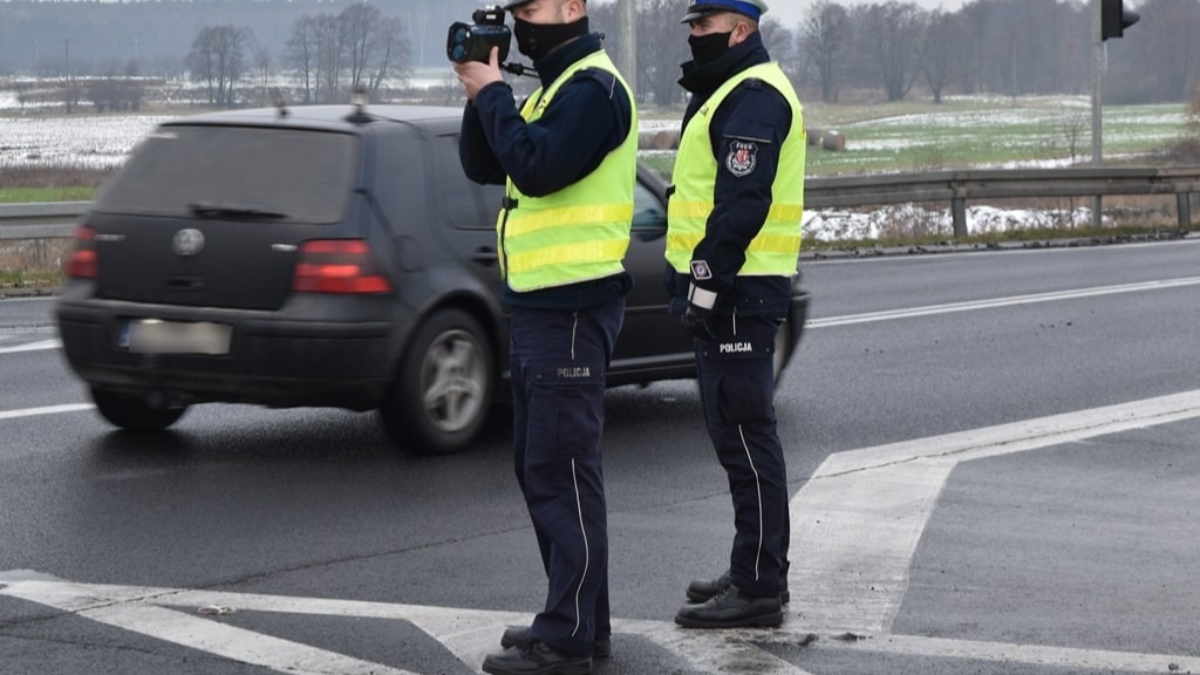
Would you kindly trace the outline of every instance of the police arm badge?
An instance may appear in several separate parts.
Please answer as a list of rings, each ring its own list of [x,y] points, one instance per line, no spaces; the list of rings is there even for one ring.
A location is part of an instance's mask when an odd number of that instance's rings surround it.
[[[747,176],[753,173],[757,167],[758,144],[752,141],[732,140],[730,144],[730,150],[725,162],[725,168],[733,175],[739,178]]]

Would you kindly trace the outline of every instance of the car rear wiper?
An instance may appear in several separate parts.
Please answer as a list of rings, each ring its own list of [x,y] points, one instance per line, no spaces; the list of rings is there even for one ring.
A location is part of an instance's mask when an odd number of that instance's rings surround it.
[[[230,205],[223,205],[204,202],[194,202],[187,205],[191,214],[198,217],[207,218],[231,217],[238,218],[271,219],[280,219],[289,217],[289,214],[281,212],[255,208]]]

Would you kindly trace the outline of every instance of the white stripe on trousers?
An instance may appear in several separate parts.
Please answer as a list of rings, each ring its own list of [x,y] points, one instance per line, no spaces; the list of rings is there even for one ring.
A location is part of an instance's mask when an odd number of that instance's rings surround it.
[[[748,445],[745,440],[743,427],[739,423],[738,428],[740,437],[749,463],[755,478],[759,521],[759,528],[758,532],[759,536],[756,554],[755,569],[755,580],[759,581],[759,567],[761,555],[761,550],[763,542],[763,513],[761,493],[761,486],[758,473],[753,461]]]
[[[574,637],[577,634],[580,627],[581,619],[579,604],[579,597],[589,569],[590,563],[590,550],[584,522],[576,472],[576,468],[575,459],[571,459],[572,474],[579,518],[583,540],[585,555],[585,561],[583,573],[576,592],[575,602],[576,616],[576,625],[570,636]]]

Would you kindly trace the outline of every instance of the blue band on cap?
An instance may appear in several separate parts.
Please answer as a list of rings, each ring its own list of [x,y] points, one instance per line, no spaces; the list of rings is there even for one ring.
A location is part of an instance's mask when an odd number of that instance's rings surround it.
[[[707,2],[697,3],[699,7],[710,6],[708,7],[720,6],[728,7],[733,11],[743,14],[757,21],[761,16],[761,10],[753,4],[739,0],[708,0]]]

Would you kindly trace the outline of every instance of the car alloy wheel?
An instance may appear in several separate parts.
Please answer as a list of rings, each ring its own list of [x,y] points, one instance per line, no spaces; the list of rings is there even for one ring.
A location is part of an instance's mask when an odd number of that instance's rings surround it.
[[[469,426],[483,411],[488,375],[482,349],[475,336],[466,331],[456,329],[447,331],[439,335],[426,353],[421,374],[420,386],[426,413],[432,425],[442,432],[457,432]]]
[[[403,450],[429,454],[452,453],[467,447],[481,430],[489,414],[497,377],[493,359],[493,347],[488,334],[477,319],[461,309],[443,309],[423,318],[419,327],[405,348],[390,397],[380,410],[380,418],[387,436],[395,446]]]

